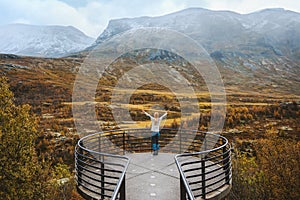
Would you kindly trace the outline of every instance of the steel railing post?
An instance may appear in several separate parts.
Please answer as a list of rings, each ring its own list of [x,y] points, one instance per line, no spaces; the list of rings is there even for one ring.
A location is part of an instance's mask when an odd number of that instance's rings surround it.
[[[205,170],[205,155],[204,158],[201,158],[201,171],[202,187],[202,196],[204,200],[206,199],[206,185]]]
[[[180,200],[186,200],[186,188],[185,188],[182,176],[180,174]]]
[[[104,178],[105,172],[104,167],[104,163],[103,162],[105,161],[101,161],[101,191],[102,199],[104,199],[105,191],[105,187],[104,189],[105,185],[105,176]]]
[[[125,182],[126,178],[125,175],[121,185],[120,192],[120,200],[125,200],[126,198],[126,186]]]
[[[82,150],[81,145],[83,145],[83,142],[81,141],[78,146],[79,151],[78,149],[77,161],[77,166],[78,182],[78,186],[81,185],[82,179],[82,168],[80,162],[78,162],[78,161],[82,161],[82,159],[83,159],[81,155],[83,155],[83,148]]]
[[[75,153],[75,163],[77,183],[77,190],[81,192],[83,196],[92,197],[89,193],[93,194],[95,198],[103,200],[109,197],[113,186],[115,189],[110,199],[126,200],[126,181],[125,174],[130,160],[125,155],[127,151],[133,150],[136,152],[143,152],[148,150],[148,146],[149,138],[145,139],[141,136],[144,130],[140,129],[136,130],[130,130],[120,130],[112,132],[103,135],[100,133],[85,137],[78,142]],[[213,185],[222,184],[220,187],[226,184],[231,184],[232,173],[230,144],[226,138],[219,136],[221,138],[218,142],[216,147],[210,148],[210,139],[200,142],[196,141],[194,150],[198,150],[199,145],[202,145],[199,152],[179,154],[175,156],[175,161],[180,174],[180,200],[194,200],[196,195],[205,200],[208,195],[206,193],[210,194],[218,189],[213,189]],[[185,137],[186,130],[180,130],[176,143],[171,148],[181,153],[185,152],[184,148],[189,137]],[[107,153],[110,147],[106,144],[104,135],[108,135],[107,137],[119,146],[123,145],[123,155],[115,155]],[[206,168],[210,169],[217,165],[218,169],[223,170],[221,173],[222,179],[214,181],[214,174],[206,174]],[[172,130],[169,131],[163,130],[164,137],[165,141],[160,144],[165,147],[173,134]],[[124,168],[120,177],[119,175],[121,171],[111,171],[109,166],[123,166]],[[91,167],[97,169],[94,175],[88,175]],[[109,183],[111,178],[118,178],[118,183]],[[120,162],[116,162],[120,159],[126,159],[126,163],[124,166]],[[198,135],[195,139],[200,141],[203,135]],[[180,165],[178,158],[186,158]],[[130,135],[132,138],[133,144],[130,143]],[[122,149],[116,153],[122,154]],[[211,184],[212,190],[207,189]],[[218,163],[212,164],[216,159]],[[187,176],[184,173],[192,173]],[[192,178],[198,177],[197,180]],[[206,150],[204,153],[200,151]],[[109,161],[106,165],[105,161]],[[97,185],[93,183],[97,181]],[[193,194],[195,190],[197,194]],[[205,181],[208,177],[208,182]],[[146,143],[147,148],[144,147]],[[85,189],[89,190],[88,193]]]
[[[223,169],[225,173],[225,183],[228,184],[229,184],[230,180],[229,173],[230,165],[229,160],[230,162],[229,156],[230,152],[228,150],[227,152],[226,146],[226,142],[225,144],[226,140],[224,143],[224,139],[223,141],[223,145],[225,145],[222,150],[223,150]]]

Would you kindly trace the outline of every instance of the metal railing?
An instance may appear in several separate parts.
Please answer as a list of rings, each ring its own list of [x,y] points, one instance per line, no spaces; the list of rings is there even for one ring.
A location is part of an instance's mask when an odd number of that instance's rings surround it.
[[[136,153],[151,152],[151,133],[149,129],[123,129],[119,130],[107,131],[102,133],[101,152],[110,153],[108,154],[124,155],[127,153]],[[188,130],[166,129],[162,129],[160,132],[160,137],[159,141],[161,152],[178,154],[188,152],[198,152],[202,150],[201,148],[205,137],[207,133],[194,130]],[[113,149],[112,145],[113,143]]]
[[[185,200],[187,199],[192,200],[200,198],[203,199],[209,199],[218,195],[219,199],[226,196],[229,192],[231,188],[232,169],[231,158],[231,148],[226,138],[222,136],[217,135],[215,136],[219,137],[218,142],[214,146],[214,148],[199,152],[192,153],[188,153],[180,154],[175,156],[175,160],[180,174],[180,190],[181,200]],[[211,141],[207,140],[206,142],[208,143]],[[211,134],[210,132],[205,134]]]
[[[142,153],[151,151],[151,133],[149,129],[123,129],[119,130],[107,131],[86,136],[80,139],[75,150],[75,169],[76,173],[77,189],[82,196],[87,199],[119,199],[124,200],[126,195],[125,192],[125,174],[130,160],[125,155],[128,153]],[[169,129],[162,129],[160,132],[160,137],[159,141],[162,152],[176,154],[175,161],[179,169],[181,185],[181,199],[194,199],[201,196],[204,200],[209,195],[231,182],[231,170],[230,147],[226,138],[221,136],[198,131]],[[218,138],[212,149],[206,149],[215,142],[209,139]],[[214,137],[207,137],[208,135]]]
[[[100,200],[109,199],[114,200],[116,199],[125,200],[125,174],[129,163],[129,159],[127,157],[103,153],[101,151],[101,139],[103,134],[99,133],[86,136],[80,139],[75,149],[75,174],[77,185],[77,191],[86,199],[102,199]]]

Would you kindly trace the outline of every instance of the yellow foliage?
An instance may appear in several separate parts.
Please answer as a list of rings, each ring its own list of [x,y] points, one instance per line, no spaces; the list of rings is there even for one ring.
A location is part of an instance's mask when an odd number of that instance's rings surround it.
[[[235,157],[233,160],[233,188],[230,197],[234,199],[284,199],[288,199],[292,200],[296,199],[300,199],[300,162],[299,164],[300,156],[300,142],[292,140],[285,140],[275,137],[268,139],[258,139],[254,144],[256,155],[255,157],[250,157],[240,152],[235,152]]]

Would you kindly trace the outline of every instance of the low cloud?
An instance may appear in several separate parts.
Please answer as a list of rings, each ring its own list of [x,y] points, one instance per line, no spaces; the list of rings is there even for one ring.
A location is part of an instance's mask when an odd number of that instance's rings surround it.
[[[266,1],[256,0],[221,0],[223,1],[215,0],[208,0],[210,1],[205,1],[207,2],[207,6],[209,9],[218,10],[231,10],[240,13],[244,14],[249,13],[267,8],[283,8],[289,10],[293,10],[299,12],[300,12],[300,5],[299,0],[283,0],[285,1],[279,0],[270,0]]]
[[[98,37],[107,25],[109,20],[119,18],[143,16],[157,16],[166,14],[190,7],[202,7],[215,10],[230,10],[242,13],[247,13],[270,7],[281,7],[292,10],[300,11],[300,5],[298,0],[284,0],[286,1],[276,0],[265,1],[257,0],[204,0],[200,1],[190,0],[133,0],[129,1],[125,0],[87,0],[81,1],[61,0],[0,0],[0,6],[1,10],[0,15],[0,24],[17,23],[15,22],[39,25],[71,25],[81,30],[86,34],[95,38]]]

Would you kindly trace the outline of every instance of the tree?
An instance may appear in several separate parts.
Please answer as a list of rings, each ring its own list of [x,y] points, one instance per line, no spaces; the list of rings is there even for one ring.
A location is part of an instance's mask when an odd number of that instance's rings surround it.
[[[1,77],[0,80],[0,152],[0,199],[44,199],[42,191],[44,187],[41,180],[44,176],[41,167],[38,162],[36,155],[34,146],[37,135],[36,127],[37,125],[36,120],[30,114],[30,107],[27,105],[18,106],[13,103],[13,93],[9,90],[9,86],[5,77]]]
[[[244,153],[237,151],[234,152],[233,163],[233,173],[232,177],[233,181],[233,185],[229,199],[245,199],[249,200],[264,199],[282,199],[289,200],[300,199],[300,154],[299,150],[300,146],[300,142],[294,140],[284,139],[276,137],[272,137],[268,139],[257,139],[253,145],[256,155],[250,157]]]

